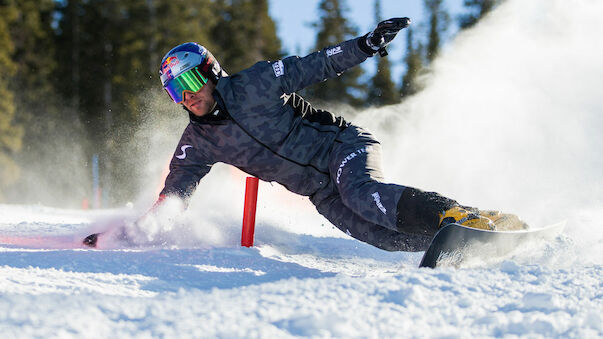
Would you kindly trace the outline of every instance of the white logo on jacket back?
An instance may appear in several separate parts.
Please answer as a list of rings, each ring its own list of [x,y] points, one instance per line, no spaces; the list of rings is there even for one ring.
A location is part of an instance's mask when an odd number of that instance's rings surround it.
[[[182,154],[180,155],[176,155],[175,157],[182,160],[186,158],[187,154],[186,153],[186,149],[194,147],[191,145],[184,145],[180,148],[182,152]]]

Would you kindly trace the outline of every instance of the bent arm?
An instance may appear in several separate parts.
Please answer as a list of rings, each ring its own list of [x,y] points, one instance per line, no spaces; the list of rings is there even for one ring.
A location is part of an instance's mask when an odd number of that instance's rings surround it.
[[[170,167],[170,172],[166,179],[164,187],[160,194],[162,196],[176,195],[183,199],[188,198],[193,192],[199,182],[211,169],[211,165],[203,164],[205,165],[175,165],[173,161]]]
[[[189,197],[193,192],[199,182],[210,170],[214,162],[209,159],[194,141],[193,134],[193,128],[190,124],[184,132],[170,163],[170,171],[165,181],[164,187],[159,196],[176,195],[184,199]]]

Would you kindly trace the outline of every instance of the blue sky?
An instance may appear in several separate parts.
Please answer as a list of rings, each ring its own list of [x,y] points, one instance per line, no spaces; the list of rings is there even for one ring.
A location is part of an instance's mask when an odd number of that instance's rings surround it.
[[[312,51],[314,46],[316,33],[310,24],[317,21],[319,0],[270,0],[270,13],[277,24],[277,31],[287,55],[296,54],[305,55]],[[382,14],[383,18],[396,17],[410,17],[416,27],[425,23],[425,17],[423,5],[423,0],[382,0]],[[375,26],[374,17],[374,0],[346,0],[346,4],[349,9],[347,16],[357,28],[360,35],[369,31]],[[389,58],[392,64],[394,81],[399,84],[404,71],[403,60],[406,42],[405,35],[403,34],[395,39],[388,49],[390,54]],[[456,32],[456,24],[455,19],[458,14],[463,11],[462,4],[463,0],[446,0],[445,5],[451,15],[452,22],[448,34]],[[374,62],[367,61],[363,66],[369,76],[375,73]]]

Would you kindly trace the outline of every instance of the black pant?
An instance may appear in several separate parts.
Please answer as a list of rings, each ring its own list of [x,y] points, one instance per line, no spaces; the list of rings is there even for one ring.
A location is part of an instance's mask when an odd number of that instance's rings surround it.
[[[427,221],[415,217],[423,215],[422,210],[431,210],[424,204],[413,204],[415,192],[422,192],[412,188],[394,184],[384,183],[381,168],[381,146],[370,133],[358,127],[350,126],[340,133],[329,159],[329,166],[331,181],[325,188],[315,194],[311,198],[319,213],[344,232],[359,240],[388,251],[422,251],[426,249],[437,228],[437,220],[433,218],[435,212],[428,213]],[[405,197],[412,196],[410,202],[411,210],[400,208],[399,203],[407,200],[401,198],[406,190]],[[399,216],[399,210],[405,212],[404,216]]]

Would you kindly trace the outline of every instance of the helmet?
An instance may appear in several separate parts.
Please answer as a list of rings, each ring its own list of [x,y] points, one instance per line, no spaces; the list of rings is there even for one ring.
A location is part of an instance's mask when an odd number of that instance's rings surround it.
[[[168,52],[162,60],[159,72],[163,87],[176,103],[182,103],[184,96],[184,92],[197,92],[210,80],[216,83],[221,76],[223,72],[220,65],[209,51],[205,47],[193,42],[189,42],[177,46]]]

